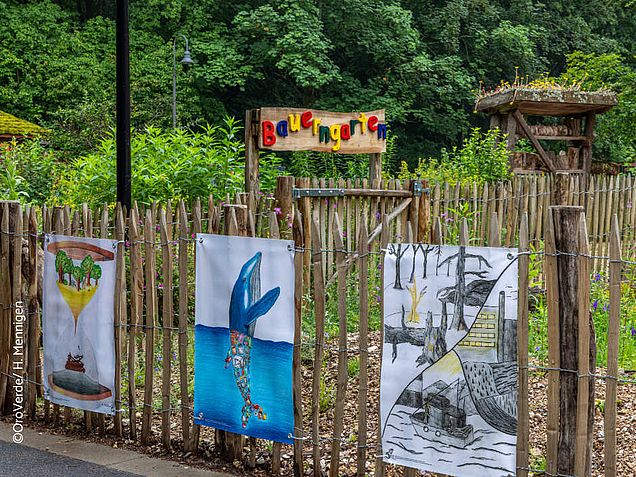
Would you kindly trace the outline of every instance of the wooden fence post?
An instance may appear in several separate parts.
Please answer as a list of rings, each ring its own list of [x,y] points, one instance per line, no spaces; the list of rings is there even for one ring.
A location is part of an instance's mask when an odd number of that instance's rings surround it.
[[[155,306],[156,300],[156,263],[155,252],[156,248],[155,241],[155,224],[151,210],[147,210],[144,225],[144,241],[146,290],[145,297],[146,305],[145,328],[145,346],[146,344],[144,367],[145,371],[144,390],[144,405],[142,415],[142,422],[141,441],[142,445],[148,445],[152,431],[151,426],[153,395],[154,361],[154,340],[156,321],[156,310]]]
[[[129,228],[130,234],[130,279],[131,287],[130,310],[130,321],[127,363],[128,381],[128,398],[130,439],[137,440],[137,421],[136,373],[135,369],[137,358],[137,342],[138,328],[141,323],[143,306],[143,290],[144,282],[142,265],[141,244],[142,237],[139,230],[140,224],[140,219],[136,206],[130,212]]]
[[[613,216],[610,237],[610,273],[609,277],[610,283],[610,294],[608,336],[607,373],[608,377],[606,383],[604,427],[604,449],[605,477],[612,477],[616,476],[616,444],[617,392],[618,360],[620,320],[621,276],[622,270],[620,241],[617,217]]]
[[[30,314],[28,320],[28,376],[29,380],[28,393],[28,415],[31,420],[35,420],[36,410],[37,385],[38,379],[37,367],[39,360],[40,326],[40,309],[38,299],[38,288],[40,284],[38,271],[40,259],[39,257],[38,226],[35,208],[31,208],[29,216],[28,227],[29,235],[28,239],[29,259],[29,266],[30,270],[28,291],[29,301],[28,309]]]
[[[369,182],[373,188],[379,187],[378,186],[382,177],[382,153],[370,153],[369,156]]]
[[[8,378],[10,374],[11,366],[11,332],[12,328],[11,324],[12,318],[11,314],[10,257],[9,247],[10,243],[9,212],[10,202],[0,202],[0,203],[0,415],[4,415],[5,404],[8,390],[11,384]]]
[[[380,352],[380,364],[382,360],[384,341],[384,314],[385,310],[384,295],[385,285],[384,262],[386,252],[390,238],[389,224],[387,216],[385,214],[382,218],[382,223],[380,245],[381,254],[380,259],[382,266],[380,293],[380,318],[381,322],[380,329],[381,330],[380,335],[381,337],[379,346]],[[378,428],[377,454],[375,461],[374,477],[384,477],[386,470],[385,464],[381,456],[382,454],[382,440],[381,432]],[[381,422],[381,416],[379,411],[380,407],[378,405],[378,422]]]
[[[518,477],[527,477],[528,473],[527,469],[529,465],[529,422],[528,399],[528,308],[528,294],[529,278],[528,274],[529,260],[529,254],[528,217],[526,213],[522,216],[519,233],[519,243],[518,248],[519,252],[518,265],[519,275],[517,325],[517,340],[519,372],[518,377],[518,421],[517,444],[517,455],[516,460]]]
[[[291,228],[289,224],[291,224],[293,219],[293,202],[292,193],[294,185],[294,176],[278,176],[277,181],[275,195],[276,206],[279,210],[277,212],[279,228],[282,238],[291,238]]]
[[[338,477],[340,457],[341,440],[344,422],[344,403],[346,395],[347,383],[347,310],[346,306],[347,290],[347,275],[346,254],[342,238],[340,221],[337,213],[335,213],[332,228],[334,240],[334,248],[339,251],[335,253],[338,275],[337,286],[339,328],[337,382],[335,410],[334,414],[333,437],[329,473],[329,477]]]
[[[294,341],[293,366],[293,392],[294,414],[294,435],[300,439],[294,440],[294,454],[293,469],[295,477],[302,477],[304,473],[303,470],[303,457],[302,453],[303,443],[303,424],[301,383],[302,379],[301,344],[301,340],[303,289],[303,275],[304,253],[296,251],[294,259],[294,270],[295,278],[294,291],[294,306],[295,310],[294,317],[295,324]],[[295,247],[302,249],[304,245],[303,220],[299,211],[297,209],[294,218],[294,226],[293,230],[294,242]]]
[[[179,334],[178,339],[180,386],[182,434],[184,450],[191,453],[194,450],[192,445],[193,443],[190,438],[190,405],[188,389],[187,349],[188,343],[187,331],[188,309],[188,240],[190,240],[190,232],[188,227],[187,214],[183,200],[179,202],[179,247],[178,251],[179,271]]]
[[[313,473],[314,477],[321,477],[322,473],[320,461],[320,444],[319,421],[320,407],[319,402],[321,379],[322,364],[324,353],[324,344],[325,338],[324,334],[325,320],[325,289],[323,267],[323,257],[321,247],[320,227],[318,217],[314,216],[312,223],[311,241],[311,248],[313,275],[313,296],[315,304],[314,313],[315,317],[316,335],[314,353],[312,384],[312,437]]]
[[[162,442],[164,449],[169,451],[171,447],[170,434],[170,414],[171,364],[172,329],[174,320],[173,297],[173,258],[172,245],[171,241],[172,237],[167,224],[166,212],[163,208],[160,213],[160,233],[162,256],[162,273],[163,277],[162,302],[162,328],[163,334],[162,349]]]
[[[249,192],[258,193],[260,189],[259,184],[259,153],[258,144],[259,110],[255,109],[246,110],[245,117],[245,192]]]
[[[548,421],[548,472],[575,476],[577,455],[580,451],[579,470],[586,465],[589,448],[586,444],[584,451],[579,447],[592,439],[592,429],[589,425],[582,436],[581,424],[588,413],[589,396],[583,397],[580,393],[579,381],[583,360],[588,360],[590,355],[581,356],[583,344],[590,350],[595,348],[593,337],[586,337],[589,328],[589,314],[585,305],[586,299],[589,295],[589,276],[587,272],[588,251],[585,243],[581,240],[583,208],[576,206],[552,206],[551,210],[552,218],[550,226],[555,242],[546,245],[546,252],[550,254],[546,259],[546,286],[548,293],[549,352],[551,356],[550,367],[567,370],[559,373],[558,386],[553,374],[549,384]],[[558,364],[553,346],[558,339]],[[556,436],[554,423],[558,423],[558,432]],[[586,408],[580,411],[577,418],[578,406]]]
[[[114,319],[115,331],[115,405],[114,428],[116,437],[122,437],[123,433],[122,425],[121,404],[121,385],[122,381],[121,376],[122,342],[125,342],[125,334],[127,318],[126,308],[127,296],[126,292],[125,257],[124,253],[125,249],[124,243],[125,235],[125,221],[122,206],[118,202],[115,212],[115,237],[117,241],[116,284],[115,315]],[[88,217],[87,212],[83,217]]]
[[[364,477],[366,474],[366,461],[367,453],[366,449],[367,439],[367,422],[368,372],[368,320],[369,316],[368,309],[368,262],[369,258],[368,251],[369,249],[366,217],[364,217],[359,231],[358,242],[359,301],[360,310],[359,331],[360,367],[358,408],[358,439],[357,462],[357,477]]]

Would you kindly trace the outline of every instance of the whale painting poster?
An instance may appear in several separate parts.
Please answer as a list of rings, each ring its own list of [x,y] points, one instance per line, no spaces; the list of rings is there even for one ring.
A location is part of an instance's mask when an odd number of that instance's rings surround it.
[[[114,414],[115,347],[114,338],[114,307],[117,242],[112,240],[80,238],[60,235],[46,235],[44,251],[43,299],[43,346],[44,350],[43,371],[45,398],[56,404],[107,414]]]
[[[292,241],[199,234],[196,243],[195,373],[194,394],[194,423],[240,434],[279,442],[292,443],[293,430],[292,369],[294,330],[294,249]]]
[[[387,462],[454,476],[516,476],[517,388],[517,356],[516,341],[517,327],[518,268],[517,249],[411,244],[389,244],[384,263],[385,280],[384,343],[381,376],[381,427],[383,459]]]

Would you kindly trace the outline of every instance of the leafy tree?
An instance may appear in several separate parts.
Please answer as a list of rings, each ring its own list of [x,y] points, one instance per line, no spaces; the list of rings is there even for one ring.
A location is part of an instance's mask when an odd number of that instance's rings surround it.
[[[344,110],[386,108],[393,135],[398,138],[394,161],[406,160],[414,168],[418,157],[438,156],[440,151],[462,141],[471,127],[486,125],[484,115],[472,115],[473,91],[480,82],[490,85],[514,78],[516,71],[534,77],[546,72],[553,77],[577,66],[567,56],[576,50],[592,56],[620,55],[623,67],[635,70],[636,20],[632,0],[556,0],[549,2],[534,0],[296,0],[130,0],[132,122],[138,130],[171,126],[172,47],[175,34],[186,33],[196,64],[189,72],[178,67],[178,115],[180,124],[196,128],[198,118],[215,125],[223,115],[243,117],[244,109],[268,105],[279,105]],[[0,35],[0,105],[9,112],[52,128],[50,141],[66,161],[95,151],[114,125],[115,70],[114,3],[103,0],[44,0],[37,2],[0,0],[3,24]],[[615,120],[600,119],[597,156],[628,156],[631,145],[624,133],[629,125],[621,114],[632,115],[630,106],[616,112]],[[622,127],[618,144],[604,143],[602,136],[615,125]],[[621,97],[626,105],[631,94],[627,80],[620,81]],[[184,48],[179,39],[177,56]]]
[[[83,271],[85,278],[86,283],[89,287],[91,284],[91,275],[93,271],[95,265],[94,260],[91,255],[87,255],[82,261],[80,265]]]
[[[79,291],[82,285],[83,280],[84,276],[85,276],[84,271],[81,266],[73,266],[72,273],[73,278],[74,278],[76,283],[77,291]]]
[[[101,278],[102,274],[102,269],[101,267],[97,265],[93,265],[91,273],[92,278],[95,280],[95,286],[97,287],[99,283],[99,279]]]
[[[636,68],[618,54],[587,54],[579,51],[568,55],[566,71],[562,73],[560,79],[569,83],[580,83],[584,89],[596,90],[608,88],[618,93],[618,105],[611,110],[597,117],[596,138],[594,145],[594,155],[615,162],[636,162]]]
[[[55,259],[55,266],[58,273],[58,282],[63,283],[63,275],[65,268],[66,263],[69,258],[66,253],[62,250],[57,252]]]

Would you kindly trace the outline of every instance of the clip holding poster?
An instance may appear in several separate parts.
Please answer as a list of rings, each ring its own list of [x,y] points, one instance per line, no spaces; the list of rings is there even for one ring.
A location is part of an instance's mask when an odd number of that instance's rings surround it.
[[[383,264],[386,275],[384,344],[381,377],[381,425],[383,458],[386,462],[461,477],[481,476],[486,477],[515,475],[517,414],[517,360],[516,337],[518,287],[517,251],[513,249],[415,244],[390,244]]]
[[[199,234],[196,244],[195,371],[194,412],[195,423],[239,434],[290,444],[293,431],[292,367],[294,330],[294,278],[293,241]]]

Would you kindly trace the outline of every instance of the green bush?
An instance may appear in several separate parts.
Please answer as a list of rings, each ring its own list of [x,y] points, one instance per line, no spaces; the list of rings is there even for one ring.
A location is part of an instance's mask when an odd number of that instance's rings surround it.
[[[7,200],[19,200],[25,203],[43,203],[50,194],[56,167],[54,155],[50,149],[44,146],[40,140],[30,140],[18,144],[15,140],[0,148],[0,198]]]
[[[132,198],[142,204],[183,199],[188,200],[213,194],[219,200],[244,189],[244,149],[242,129],[233,118],[226,118],[221,126],[205,126],[200,133],[182,129],[168,131],[152,128],[133,133],[131,140],[132,180]],[[112,135],[102,141],[96,152],[71,161],[56,181],[50,202],[76,205],[86,202],[92,206],[106,203],[113,204],[116,199],[116,142]],[[273,190],[279,161],[273,156],[263,156],[260,163],[261,187],[264,191]]]
[[[439,158],[420,159],[418,165],[413,172],[409,171],[407,164],[403,161],[398,175],[401,180],[416,178],[426,179],[435,182],[454,184],[458,182],[473,181],[480,183],[487,181],[498,181],[510,178],[509,163],[509,153],[506,148],[505,137],[496,129],[483,133],[476,127],[471,132],[470,136],[465,139],[461,148],[453,147],[450,151],[443,149]]]

